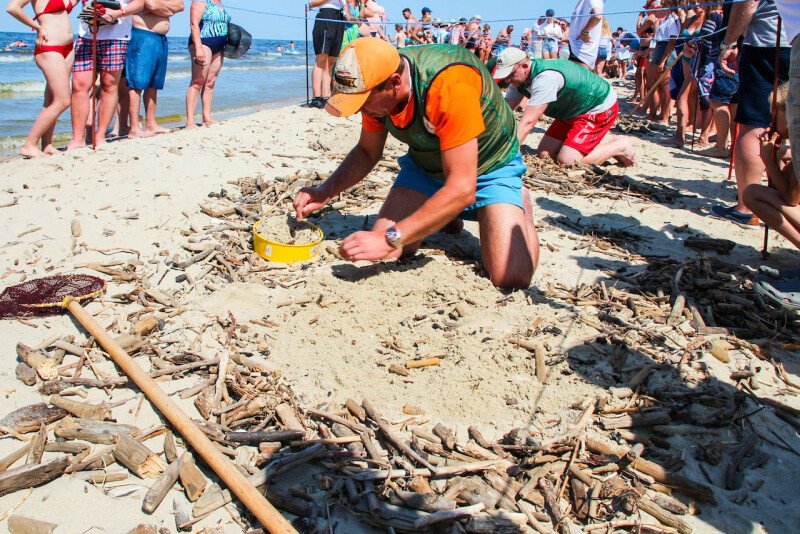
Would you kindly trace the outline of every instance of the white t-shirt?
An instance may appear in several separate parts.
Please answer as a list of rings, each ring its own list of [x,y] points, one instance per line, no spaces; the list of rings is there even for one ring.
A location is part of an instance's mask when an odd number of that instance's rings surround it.
[[[565,80],[563,76],[560,72],[552,70],[546,70],[534,78],[529,88],[530,96],[527,106],[535,106],[546,105],[557,100],[557,94],[565,86]],[[586,112],[590,114],[600,113],[609,110],[617,101],[617,94],[612,88],[607,97],[602,103]],[[509,100],[519,99],[522,95],[514,86],[509,86],[506,98]]]
[[[570,22],[570,26],[569,39],[571,51],[580,61],[591,68],[593,68],[596,62],[600,38],[602,34],[602,24],[597,24],[590,30],[589,43],[579,39],[580,33],[592,16],[592,10],[595,10],[594,15],[602,15],[604,6],[604,0],[578,0]]]
[[[779,12],[783,20],[784,29],[791,44],[800,32],[800,3],[796,0],[774,0]]]
[[[97,40],[122,40],[126,41],[130,40],[132,25],[132,17],[128,16],[119,18],[117,23],[102,26],[98,29]],[[78,35],[82,38],[87,39],[92,39],[91,25],[87,22],[79,19]],[[118,0],[122,6],[127,6],[131,0]]]
[[[675,37],[680,34],[680,21],[678,17],[675,13],[672,13],[662,21],[655,30],[654,37],[655,41],[659,42],[668,41],[671,36]]]
[[[553,22],[547,23],[542,24],[538,29],[538,35],[544,38],[548,37],[555,38],[559,41],[563,39],[563,32],[561,26],[554,21]]]

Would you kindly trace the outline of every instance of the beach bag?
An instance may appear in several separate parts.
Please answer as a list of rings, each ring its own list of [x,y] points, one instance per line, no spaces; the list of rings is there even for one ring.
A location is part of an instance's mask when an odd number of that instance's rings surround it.
[[[244,56],[249,50],[252,44],[252,36],[244,28],[232,23],[228,23],[228,40],[223,51],[224,58],[235,59]]]

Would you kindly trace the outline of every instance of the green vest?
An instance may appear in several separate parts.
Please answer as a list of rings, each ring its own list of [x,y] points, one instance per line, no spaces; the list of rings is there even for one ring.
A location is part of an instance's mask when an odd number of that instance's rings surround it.
[[[402,129],[395,126],[388,115],[384,120],[385,127],[396,138],[409,146],[409,154],[415,163],[427,174],[443,180],[444,176],[439,138],[426,127],[430,120],[425,116],[428,90],[435,78],[445,69],[454,65],[467,65],[475,68],[481,76],[483,86],[480,101],[485,129],[478,137],[478,176],[485,175],[506,165],[515,157],[519,148],[516,131],[516,123],[512,112],[490,74],[476,56],[460,46],[445,44],[435,44],[398,50],[401,56],[407,59],[410,64],[414,103],[414,116],[410,124]]]
[[[531,72],[527,84],[519,88],[519,92],[525,96],[530,97],[529,88],[535,77],[547,70],[559,72],[564,77],[565,85],[559,90],[556,101],[549,103],[544,114],[558,120],[568,120],[585,113],[603,103],[611,91],[611,87],[608,82],[588,69],[568,60],[553,59],[549,60],[535,59],[531,61]]]

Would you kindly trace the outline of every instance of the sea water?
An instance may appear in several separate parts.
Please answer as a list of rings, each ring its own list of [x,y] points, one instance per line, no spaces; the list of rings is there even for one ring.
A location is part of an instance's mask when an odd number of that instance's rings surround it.
[[[226,59],[216,85],[214,96],[213,111],[215,119],[245,114],[258,110],[296,104],[306,99],[306,62],[304,41],[295,41],[295,53],[278,53],[278,47],[289,50],[289,41],[254,39],[250,50],[246,56],[238,59]],[[36,34],[0,32],[0,155],[10,155],[17,152],[42,106],[45,81],[33,58],[33,41]],[[169,53],[167,77],[164,90],[159,92],[157,114],[167,126],[182,124],[185,119],[185,94],[191,78],[191,59],[188,53],[188,37],[168,37]],[[56,128],[56,146],[63,146],[71,133],[70,113],[68,109],[61,117]],[[7,45],[18,40],[28,43],[28,48],[8,50]],[[195,121],[201,121],[199,104]],[[309,59],[313,66],[313,49]],[[144,115],[143,106],[140,115]]]

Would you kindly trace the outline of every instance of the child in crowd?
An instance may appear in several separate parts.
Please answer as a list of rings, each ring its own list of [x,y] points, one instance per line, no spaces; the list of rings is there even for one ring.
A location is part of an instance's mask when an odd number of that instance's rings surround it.
[[[779,86],[776,101],[776,130],[766,130],[761,137],[761,157],[766,166],[766,171],[771,182],[771,186],[751,185],[744,191],[744,202],[765,224],[785,237],[796,247],[800,248],[800,194],[800,180],[796,175],[792,160],[788,137],[788,123],[786,117],[786,103],[788,99],[788,82]]]

